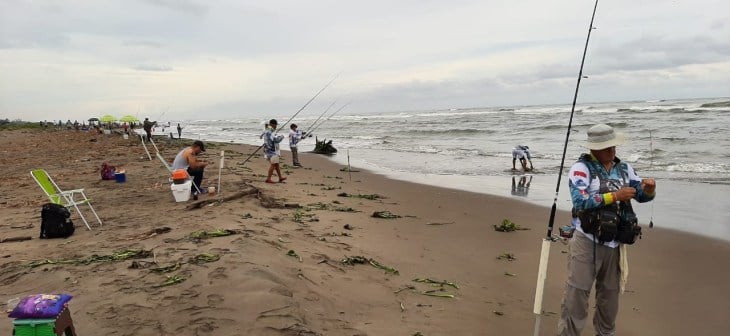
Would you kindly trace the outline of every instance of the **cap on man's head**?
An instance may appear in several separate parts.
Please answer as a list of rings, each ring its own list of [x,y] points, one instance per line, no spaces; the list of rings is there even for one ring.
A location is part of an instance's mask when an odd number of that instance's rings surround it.
[[[271,119],[269,122],[270,125],[278,125],[278,123],[276,119]]]
[[[619,132],[615,132],[614,128],[605,124],[598,124],[591,127],[587,132],[587,139],[585,147],[592,150],[600,150],[619,145],[624,144],[624,134]]]
[[[199,140],[197,140],[193,142],[193,146],[198,146],[201,150],[201,151],[205,152],[205,146],[203,142]]]
[[[294,129],[298,127],[296,124],[292,123],[290,126],[291,129]]]

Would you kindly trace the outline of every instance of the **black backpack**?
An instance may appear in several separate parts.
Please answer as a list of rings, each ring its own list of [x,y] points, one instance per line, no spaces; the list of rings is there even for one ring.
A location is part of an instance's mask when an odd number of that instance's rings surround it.
[[[42,219],[40,237],[41,239],[50,238],[66,238],[72,235],[76,229],[70,218],[70,213],[68,209],[61,205],[53,203],[48,203],[43,205],[42,209],[41,218]]]

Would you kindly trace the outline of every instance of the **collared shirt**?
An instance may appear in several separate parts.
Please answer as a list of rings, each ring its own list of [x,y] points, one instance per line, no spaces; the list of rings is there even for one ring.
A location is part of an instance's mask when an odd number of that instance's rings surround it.
[[[299,130],[290,130],[289,135],[289,144],[290,148],[296,148],[298,143],[302,138],[302,132]]]
[[[609,192],[600,193],[601,182],[598,176],[591,176],[589,167],[584,162],[580,161],[576,162],[571,168],[569,172],[569,185],[573,206],[577,210],[583,210],[594,209],[614,203],[612,192],[616,191],[625,186],[636,188],[636,194],[633,198],[641,203],[651,201],[655,196],[645,193],[641,185],[642,180],[628,163],[622,163],[618,159],[607,173],[608,181],[604,181]],[[592,234],[585,233],[582,229],[578,218],[573,218],[572,223],[575,228],[587,236],[591,240],[597,241]],[[618,246],[619,242],[615,241],[605,242],[604,245],[614,248]],[[591,155],[591,160],[596,163],[599,169],[606,169],[603,165],[598,162],[596,158]],[[626,168],[622,174],[620,168],[624,164]]]
[[[278,150],[278,144],[283,140],[284,136],[275,134],[275,129],[269,127],[263,135],[264,141],[264,152],[267,157],[274,155],[279,155]]]

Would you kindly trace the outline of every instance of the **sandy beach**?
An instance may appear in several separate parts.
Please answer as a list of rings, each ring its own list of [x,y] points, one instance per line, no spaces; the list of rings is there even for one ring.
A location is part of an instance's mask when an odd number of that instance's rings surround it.
[[[217,186],[220,151],[225,150],[226,162],[222,172],[219,193],[177,204],[171,194],[167,171],[158,159],[149,160],[137,138],[69,131],[18,130],[1,132],[0,181],[6,191],[0,195],[0,238],[31,236],[29,241],[0,243],[0,308],[7,310],[7,300],[37,293],[68,293],[74,296],[69,305],[78,335],[531,335],[535,318],[532,309],[541,240],[545,233],[549,209],[513,199],[398,181],[365,171],[348,172],[327,158],[307,153],[299,154],[305,169],[285,165],[286,183],[264,184],[267,164],[259,154],[244,165],[240,164],[257,148],[246,145],[209,143],[202,157],[213,163],[207,168],[203,186]],[[725,335],[730,313],[730,242],[659,228],[645,229],[643,239],[629,249],[630,275],[626,293],[622,297],[617,329],[619,335]],[[77,231],[68,239],[38,240],[41,206],[48,200],[28,172],[39,167],[45,169],[63,189],[85,188],[103,222],[103,227],[91,221],[92,231],[87,230],[76,213],[71,212]],[[566,268],[567,246],[558,241],[552,245],[540,335],[555,335]],[[153,252],[146,258],[82,264],[49,263],[30,268],[31,263],[46,260],[79,260],[96,255],[109,255],[127,248]],[[168,162],[190,141],[159,138],[156,145]],[[127,182],[101,181],[99,171],[103,162],[125,168]],[[506,218],[527,230],[504,233],[493,229]],[[196,230],[232,232],[227,236],[194,238]],[[12,321],[5,317],[0,324],[0,334],[11,335]],[[372,263],[347,265],[343,258],[362,256]],[[388,219],[371,217],[374,211],[387,211],[401,217]],[[555,223],[567,223],[570,215],[560,211]],[[413,279],[445,280],[446,284],[419,283]],[[512,254],[515,260],[499,259],[503,254]],[[283,151],[284,163],[290,163],[289,152]],[[172,272],[152,272],[166,266]]]

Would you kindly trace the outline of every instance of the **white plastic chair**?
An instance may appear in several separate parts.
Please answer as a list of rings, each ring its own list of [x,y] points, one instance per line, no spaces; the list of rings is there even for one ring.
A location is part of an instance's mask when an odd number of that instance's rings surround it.
[[[41,169],[31,170],[31,175],[33,178],[49,198],[50,202],[62,205],[68,208],[72,207],[76,209],[80,217],[88,229],[91,230],[91,227],[83,215],[78,206],[84,204],[88,205],[98,222],[100,227],[102,226],[102,222],[92,206],[91,201],[85,194],[84,189],[76,189],[65,191],[61,190],[45,170]]]

